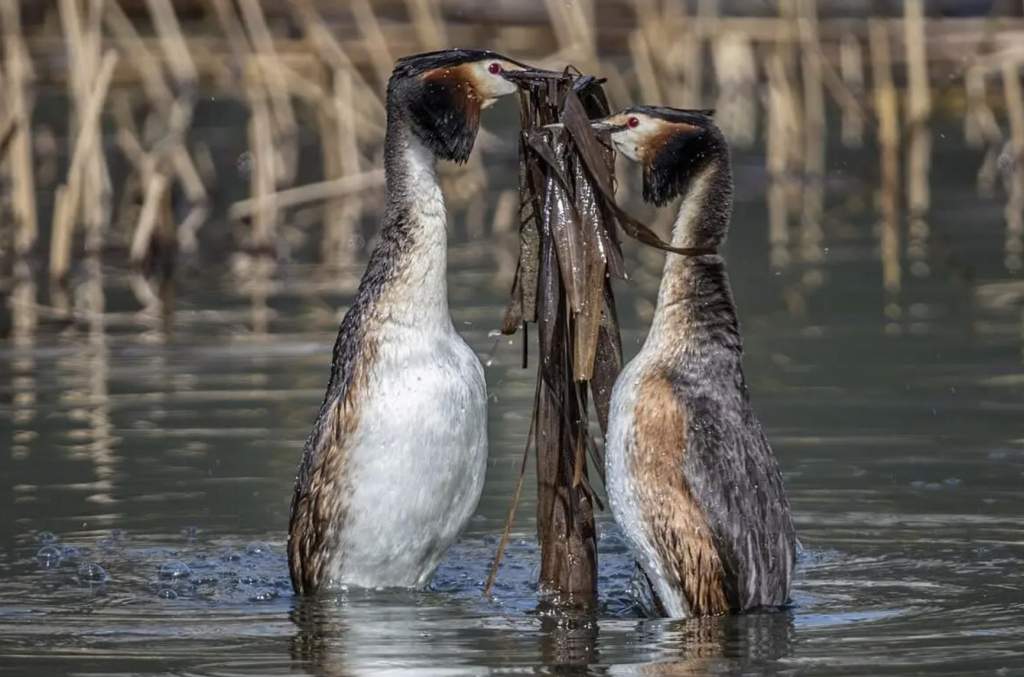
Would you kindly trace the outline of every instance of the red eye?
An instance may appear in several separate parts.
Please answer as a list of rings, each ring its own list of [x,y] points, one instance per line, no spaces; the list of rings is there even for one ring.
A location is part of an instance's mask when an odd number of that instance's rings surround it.
[[[492,74],[496,75],[502,73],[502,67],[498,62],[493,62],[488,65],[488,71]]]
[[[628,118],[627,122],[627,126],[631,128],[635,128],[639,126],[640,122],[638,118],[634,116]]]

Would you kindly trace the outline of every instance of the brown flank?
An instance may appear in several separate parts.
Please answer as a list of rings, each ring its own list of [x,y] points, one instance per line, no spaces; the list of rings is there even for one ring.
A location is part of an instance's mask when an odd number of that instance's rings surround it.
[[[730,610],[724,586],[724,571],[704,515],[696,503],[683,475],[681,452],[686,453],[686,413],[669,380],[663,374],[651,374],[639,384],[635,412],[635,441],[632,472],[638,480],[640,505],[649,526],[651,539],[662,560],[665,573],[672,578],[672,583],[681,587],[692,614],[699,616],[724,614]]]
[[[361,357],[354,365],[355,371],[343,399],[334,401],[327,412],[327,420],[322,424],[320,437],[315,441],[317,465],[311,470],[307,486],[297,486],[289,529],[289,563],[293,580],[299,594],[315,592],[321,586],[325,569],[348,510],[347,498],[352,490],[347,470],[348,452],[346,445],[356,430],[359,420],[358,405],[367,386],[370,370],[376,360],[377,340],[364,336]]]

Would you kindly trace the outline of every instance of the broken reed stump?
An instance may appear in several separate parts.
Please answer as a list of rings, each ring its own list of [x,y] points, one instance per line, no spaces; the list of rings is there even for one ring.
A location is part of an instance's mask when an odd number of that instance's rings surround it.
[[[595,599],[597,570],[596,534],[593,511],[597,501],[589,481],[587,455],[595,450],[588,430],[589,400],[592,396],[603,430],[606,423],[611,389],[621,366],[621,349],[610,280],[606,272],[623,276],[622,260],[614,224],[589,171],[599,172],[610,187],[614,168],[612,151],[599,145],[589,126],[589,117],[599,118],[610,112],[599,81],[566,73],[539,75],[521,81],[520,198],[520,257],[503,331],[510,335],[529,322],[537,323],[540,356],[531,435],[535,447],[538,479],[537,528],[541,550],[540,587],[558,603],[589,603]],[[578,135],[590,141],[581,152]],[[589,152],[590,171],[582,153]]]
[[[531,446],[536,452],[538,490],[537,527],[541,550],[540,587],[544,601],[560,605],[590,606],[596,599],[597,560],[594,506],[601,507],[590,483],[588,457],[603,481],[603,460],[590,434],[589,418],[591,401],[602,433],[606,434],[612,388],[622,366],[621,340],[611,280],[626,278],[618,233],[619,229],[647,245],[683,254],[703,253],[696,250],[672,248],[648,228],[621,209],[614,200],[614,155],[608,138],[599,138],[589,123],[610,113],[601,80],[580,74],[569,67],[563,73],[535,70],[505,73],[520,86],[520,254],[502,330],[508,336],[523,327],[524,341],[523,367],[527,366],[527,326],[536,323],[540,356],[533,414],[519,479],[484,594],[490,592],[510,533]]]

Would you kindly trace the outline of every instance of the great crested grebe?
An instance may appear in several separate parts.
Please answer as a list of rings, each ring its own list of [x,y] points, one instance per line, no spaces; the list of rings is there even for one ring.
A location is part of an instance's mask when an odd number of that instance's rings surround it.
[[[641,351],[622,371],[613,389],[606,447],[607,488],[611,509],[655,595],[656,613],[677,618],[783,606],[789,602],[796,538],[781,474],[761,426],[750,405],[741,363],[742,341],[724,262],[717,252],[726,235],[731,213],[733,184],[727,143],[707,112],[655,107],[632,107],[593,124],[608,132],[617,150],[643,166],[643,198],[661,207],[680,194],[682,201],[673,227],[672,246],[698,250],[696,255],[667,254],[653,322]]]
[[[446,211],[435,171],[436,158],[465,163],[475,141],[481,109],[517,89],[502,73],[522,66],[494,53],[477,50],[448,50],[400,58],[388,82],[385,150],[386,202],[380,238],[360,283],[356,299],[340,324],[325,398],[305,446],[291,504],[288,555],[292,584],[298,593],[310,593],[329,585],[424,587],[442,557],[473,514],[482,491],[487,458],[486,389],[482,363],[453,327],[448,308],[446,280]]]

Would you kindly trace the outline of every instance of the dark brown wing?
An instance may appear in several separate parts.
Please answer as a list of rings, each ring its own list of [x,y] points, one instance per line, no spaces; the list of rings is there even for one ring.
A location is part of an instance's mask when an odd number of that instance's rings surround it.
[[[683,459],[683,476],[710,529],[725,572],[726,587],[731,607],[736,610],[783,606],[788,603],[795,557],[795,532],[778,465],[760,425],[741,389],[731,394],[681,394],[690,418],[687,423],[686,453]]]
[[[347,459],[344,447],[345,412],[340,401],[334,400],[323,405],[318,421],[308,439],[296,483],[291,506],[288,543],[288,560],[293,587],[298,594],[312,593],[319,587],[337,529],[346,508],[344,497],[349,493],[339,484],[345,481],[344,465]]]

